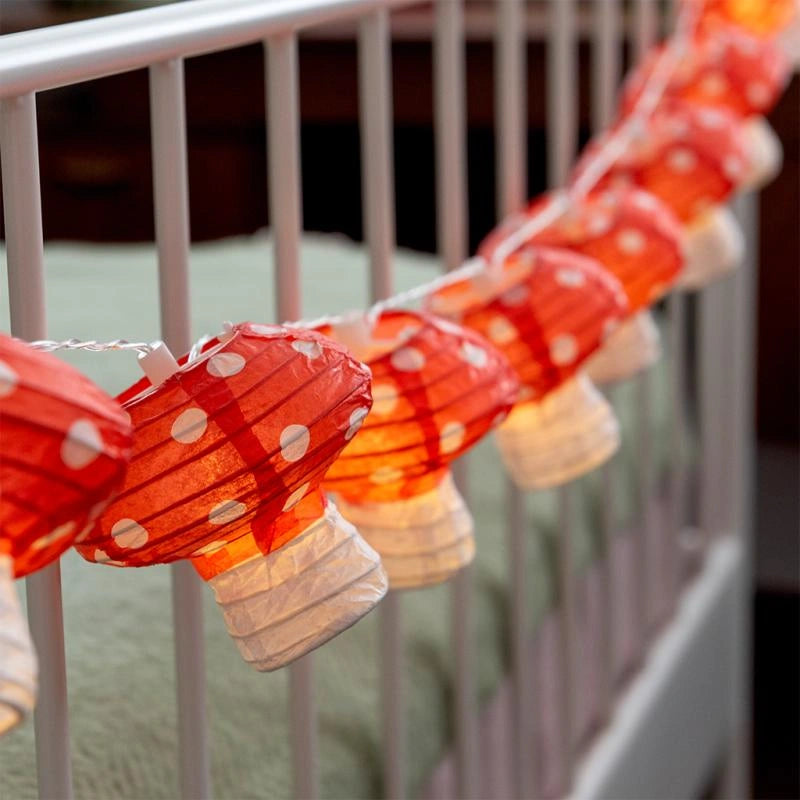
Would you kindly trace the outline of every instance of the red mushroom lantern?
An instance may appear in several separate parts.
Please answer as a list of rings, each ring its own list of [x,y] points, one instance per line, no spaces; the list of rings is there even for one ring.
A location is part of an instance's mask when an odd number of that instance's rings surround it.
[[[748,169],[746,146],[735,118],[730,112],[675,101],[664,104],[638,129],[620,157],[608,170],[598,185],[598,189],[616,186],[636,186],[655,195],[674,212],[684,225],[686,265],[677,285],[693,289],[705,285],[736,267],[741,259],[744,245],[741,231],[735,219],[723,204],[740,185]],[[576,166],[573,178],[576,182],[595,160],[609,133],[589,145]]]
[[[593,259],[567,250],[531,245],[510,255],[503,264],[474,278],[458,281],[436,292],[430,300],[430,310],[452,318],[482,334],[504,353],[518,374],[522,387],[517,405],[497,430],[497,441],[510,476],[523,489],[544,489],[570,481],[601,464],[615,452],[619,443],[619,430],[612,410],[580,368],[624,318],[629,307],[620,283]]]
[[[569,201],[565,212],[533,236],[535,243],[572,250],[594,258],[619,280],[627,296],[630,316],[618,327],[586,365],[586,372],[595,383],[609,383],[627,378],[655,362],[660,354],[658,331],[647,309],[672,286],[680,274],[684,264],[682,228],[673,213],[653,195],[633,187],[616,187],[594,192],[580,200]],[[489,236],[479,248],[479,254],[491,263],[499,245],[512,232],[512,225],[522,226],[531,218],[546,213],[554,204],[564,202],[565,193],[559,191],[534,200],[525,212],[512,218],[498,233]]]
[[[130,419],[116,402],[75,369],[51,355],[0,334],[0,734],[9,729],[30,711],[35,701],[36,671],[35,657],[12,582],[51,563],[85,533],[123,479],[131,442]]]
[[[386,579],[378,556],[321,493],[320,483],[326,470],[358,429],[371,405],[369,372],[340,346],[314,332],[248,323],[230,326],[224,334],[208,343],[197,360],[181,359],[182,366],[163,382],[140,381],[119,397],[134,423],[134,444],[130,468],[123,489],[78,549],[87,560],[118,566],[144,566],[188,559],[211,586],[242,657],[258,670],[274,670],[318,646],[354,623],[374,606],[386,592]]]
[[[683,0],[683,5],[694,6],[700,16],[700,26],[714,30],[720,25],[735,25],[756,36],[763,38],[771,38],[791,24],[798,16],[798,0]]]
[[[722,26],[711,30],[703,30],[694,37],[685,56],[677,66],[665,89],[665,97],[713,108],[720,108],[731,112],[741,119],[742,133],[748,156],[748,167],[741,184],[749,188],[763,186],[779,172],[782,161],[782,149],[780,141],[764,117],[774,105],[785,87],[790,75],[790,64],[783,51],[772,42],[759,39],[736,27]],[[664,49],[658,47],[627,80],[622,105],[626,113],[632,109],[652,75]]]
[[[473,524],[471,516],[455,486],[448,466],[505,417],[517,398],[520,383],[505,357],[476,333],[444,320],[410,311],[386,311],[371,323],[363,315],[323,331],[345,343],[372,371],[374,405],[363,426],[328,471],[323,485],[334,494],[344,516],[353,522],[382,557],[392,588],[417,588],[442,582],[472,561],[474,553]]]

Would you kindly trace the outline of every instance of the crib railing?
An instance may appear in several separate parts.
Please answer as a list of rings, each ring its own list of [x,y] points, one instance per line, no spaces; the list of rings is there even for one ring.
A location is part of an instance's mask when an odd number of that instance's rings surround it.
[[[422,0],[193,0],[184,3],[3,37],[0,43],[1,153],[12,333],[27,340],[46,338],[47,324],[35,93],[137,68],[149,68],[156,235],[159,261],[162,336],[174,352],[189,350],[189,229],[183,59],[261,40],[267,53],[268,186],[276,265],[277,321],[301,317],[299,241],[301,226],[297,37],[309,28],[349,19],[357,24],[364,225],[371,261],[371,295],[376,300],[391,294],[395,245],[390,64],[391,12]],[[652,43],[661,22],[655,0],[595,0],[580,7],[575,0],[503,0],[494,5],[498,219],[520,208],[526,199],[525,50],[528,15],[546,12],[548,163],[551,184],[562,183],[576,153],[578,126],[577,24],[579,10],[592,29],[592,121],[598,130],[609,122],[621,73],[623,37],[629,32],[637,55]],[[698,304],[699,414],[702,449],[700,526],[707,536],[748,529],[754,260],[751,249],[747,267],[735,280],[705,291]],[[433,17],[437,234],[443,269],[452,269],[467,258],[467,220],[464,13],[461,0],[436,0]],[[59,568],[57,564],[27,579],[29,620],[40,663],[40,694],[35,716],[38,786],[42,798],[71,798],[70,743]],[[172,567],[178,709],[179,783],[184,798],[211,797],[200,583],[187,563]],[[533,797],[542,788],[535,772],[533,699],[538,686],[530,671],[526,598],[524,496],[508,485],[508,520],[513,706],[513,785],[517,797]],[[457,796],[478,798],[485,789],[478,771],[481,742],[475,686],[470,569],[452,583]],[[386,798],[406,796],[402,598],[391,592],[379,610]],[[652,591],[655,575],[651,546],[657,488],[652,475],[652,387],[647,373],[638,379],[638,449],[642,519],[636,541],[639,569],[636,594],[641,663],[657,617]],[[575,765],[575,584],[570,545],[571,487],[562,489],[558,576],[561,652],[565,675],[559,700],[562,725],[563,791],[568,792]],[[290,666],[290,713],[295,797],[312,799],[321,793],[316,770],[316,729],[312,677],[314,654]],[[668,302],[673,442],[680,443],[686,424],[688,311],[684,295],[674,293]],[[683,453],[673,450],[670,481],[671,593],[678,597],[678,554],[688,524]],[[618,697],[610,570],[604,567],[602,619],[607,647],[602,662],[600,717],[608,724]],[[613,462],[605,468],[607,502],[604,524],[606,554],[616,531]],[[742,582],[738,685],[744,697],[747,639],[745,594]],[[755,228],[752,198],[742,198],[738,209],[752,242]],[[735,706],[736,724],[744,729],[743,708]],[[732,777],[741,792],[746,774]],[[458,477],[463,486],[468,468],[462,464]]]

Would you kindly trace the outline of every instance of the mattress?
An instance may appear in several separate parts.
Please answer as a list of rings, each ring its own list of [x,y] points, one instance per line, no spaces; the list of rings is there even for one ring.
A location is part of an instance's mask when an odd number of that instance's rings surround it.
[[[178,794],[175,690],[169,568],[161,567],[122,570],[87,564],[71,551],[62,560],[66,649],[75,791],[78,798],[172,798]],[[290,758],[287,722],[287,671],[259,675],[241,661],[208,589],[204,592],[209,724],[214,794],[219,798],[290,797]],[[47,301],[50,338],[151,340],[158,337],[157,260],[152,246],[93,246],[57,243],[46,247]],[[373,613],[315,654],[315,685],[319,714],[319,769],[323,798],[373,798],[381,795],[381,760],[377,614]],[[446,585],[402,595],[406,647],[409,790],[414,796],[452,739],[452,650],[450,640],[450,588]],[[492,442],[484,442],[469,456],[473,477],[469,494],[476,521],[475,603],[476,669],[480,698],[487,700],[508,670],[509,625],[504,478]],[[192,333],[218,332],[224,320],[271,320],[274,306],[272,248],[267,234],[193,246],[191,264]],[[302,246],[304,313],[309,316],[364,307],[367,301],[367,258],[364,248],[334,235],[305,235]],[[530,540],[528,568],[532,627],[539,624],[554,600],[555,492],[545,492],[526,498]],[[0,740],[0,771],[3,798],[28,798],[37,796],[32,721]],[[630,383],[614,394],[622,424],[624,445],[619,457],[617,512],[623,519],[635,513],[635,395]],[[576,494],[576,548],[580,570],[596,559],[601,492],[597,474],[582,480]],[[113,393],[137,379],[139,370],[132,353],[72,353],[64,356]],[[403,289],[434,277],[440,266],[432,256],[398,251],[395,290]],[[659,465],[665,464],[668,442],[666,375],[662,365],[655,369],[656,449]],[[0,308],[0,329],[8,330],[8,308]]]

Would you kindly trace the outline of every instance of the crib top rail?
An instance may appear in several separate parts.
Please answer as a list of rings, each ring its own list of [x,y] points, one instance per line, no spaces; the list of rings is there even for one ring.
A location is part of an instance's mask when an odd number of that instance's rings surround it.
[[[362,16],[379,8],[390,9],[416,4],[421,0],[274,0],[266,4],[263,0],[193,0],[193,2],[132,11],[96,19],[70,23],[43,29],[0,36],[0,98],[8,98],[94,79],[145,67],[168,59],[195,56],[281,36],[333,21]]]

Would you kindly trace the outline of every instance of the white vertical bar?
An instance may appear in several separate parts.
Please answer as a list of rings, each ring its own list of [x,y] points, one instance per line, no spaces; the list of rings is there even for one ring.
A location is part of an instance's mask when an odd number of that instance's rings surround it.
[[[549,0],[550,15],[547,52],[548,164],[548,176],[551,186],[559,186],[565,183],[576,152],[579,120],[578,111],[577,40],[576,34],[575,0]],[[572,563],[572,543],[571,486],[565,485],[559,489],[559,530],[556,544],[558,565],[558,592],[561,614],[559,632],[562,670],[559,699],[559,716],[562,721],[559,758],[564,768],[562,791],[567,792],[571,783],[573,769],[574,721],[572,702],[576,685],[574,645],[577,639],[574,614],[575,604],[573,594],[575,590]]]
[[[274,243],[278,319],[282,321],[298,319],[301,315],[300,272],[301,193],[297,42],[295,34],[287,34],[267,41],[267,99],[268,167],[270,214]],[[299,800],[314,800],[319,794],[317,762],[317,735],[313,685],[313,657],[310,653],[289,666],[289,708],[292,757],[293,796]]]
[[[497,217],[501,219],[519,210],[525,202],[527,190],[525,46],[523,17],[524,7],[520,0],[505,0],[496,6],[497,21],[495,47],[495,107],[497,198]],[[529,798],[535,795],[533,707],[534,678],[531,673],[527,586],[525,494],[509,480],[507,484],[508,508],[507,528],[510,576],[512,703],[512,761],[514,772],[513,784],[517,798]]]
[[[35,95],[27,95],[3,100],[0,106],[0,145],[12,334],[28,340],[46,338],[43,245]],[[60,570],[57,562],[26,578],[29,623],[39,662],[39,694],[34,718],[35,722],[38,785],[40,797],[66,800],[73,796],[72,782]]]
[[[593,40],[592,45],[592,128],[594,133],[601,132],[611,124],[614,115],[616,94],[620,79],[621,69],[620,0],[594,0]]]
[[[158,252],[162,338],[175,353],[187,352],[191,346],[189,282],[189,231],[185,109],[183,63],[179,58],[151,65],[149,70],[155,224]],[[192,566],[186,562],[174,564],[171,569],[178,713],[180,790],[183,798],[206,798],[211,796],[205,692],[206,688],[202,598],[202,583]]]
[[[650,625],[653,621],[657,584],[660,568],[654,561],[653,492],[655,487],[654,474],[654,456],[652,442],[652,420],[653,416],[652,387],[652,370],[647,368],[636,379],[636,409],[638,425],[637,434],[637,456],[639,525],[634,537],[636,573],[634,601],[637,644],[643,649],[646,644]]]
[[[618,488],[613,480],[620,461],[613,459],[601,467],[601,479],[603,483],[603,515],[600,526],[601,536],[601,607],[600,621],[603,632],[599,638],[602,650],[599,660],[600,675],[597,684],[596,707],[600,724],[606,722],[610,714],[614,691],[615,639],[613,584],[614,579],[612,554],[616,524],[614,493]],[[592,127],[595,135],[608,127],[614,117],[616,92],[620,81],[622,44],[619,0],[594,0],[594,10],[592,51]],[[613,391],[609,389],[606,396],[613,405]]]
[[[658,37],[658,13],[657,0],[635,0],[634,10],[634,24],[633,55],[635,63],[640,63],[647,50],[652,47]]]
[[[435,7],[435,26],[433,46],[435,105],[437,244],[445,270],[456,268],[465,260],[467,253],[467,175],[466,152],[465,75],[463,12],[461,0],[437,0]],[[454,668],[454,716],[458,797],[468,800],[480,797],[479,744],[477,721],[477,700],[474,671],[473,602],[473,569],[469,567],[459,572],[453,581],[451,591],[451,618]],[[456,482],[465,502],[469,503],[467,459],[463,459],[453,467]]]
[[[547,46],[548,176],[550,185],[554,187],[564,185],[576,153],[578,136],[578,90],[575,0],[549,0],[550,15]]]
[[[364,224],[370,255],[371,294],[373,301],[384,298],[392,293],[392,262],[395,243],[393,170],[391,69],[388,10],[380,8],[360,19],[359,28],[359,94],[362,155],[362,204]],[[390,800],[399,800],[406,796],[406,734],[404,676],[404,653],[402,627],[402,603],[400,595],[390,589],[380,607],[380,656],[383,745],[384,755],[384,796]]]

